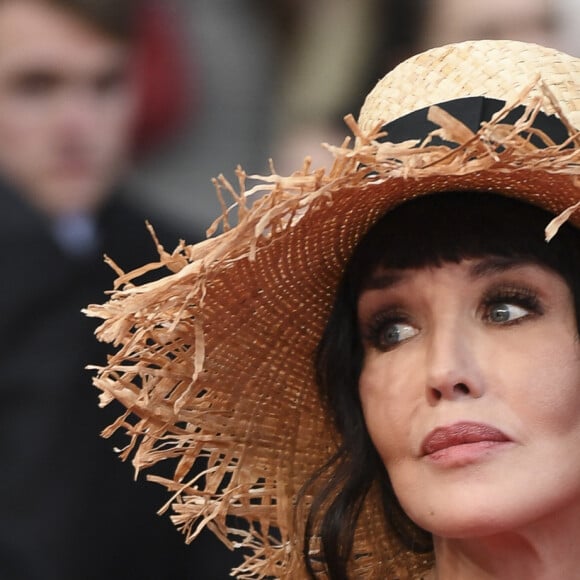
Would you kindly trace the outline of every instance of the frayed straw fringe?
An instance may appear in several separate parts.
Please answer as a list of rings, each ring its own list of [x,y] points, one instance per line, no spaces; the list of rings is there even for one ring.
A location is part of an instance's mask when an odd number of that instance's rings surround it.
[[[172,253],[165,251],[149,225],[160,260],[126,273],[107,257],[107,261],[118,275],[108,303],[89,306],[84,313],[103,320],[96,333],[101,341],[112,343],[117,349],[104,367],[94,366],[102,407],[117,398],[128,410],[102,434],[107,438],[120,428],[129,434],[128,444],[118,452],[124,460],[132,456],[136,472],[168,459],[176,462],[174,478],[148,477],[167,487],[173,496],[161,512],[173,507],[172,520],[191,542],[206,525],[229,547],[244,547],[251,554],[235,573],[241,578],[300,577],[303,569],[297,549],[302,544],[292,526],[292,500],[280,486],[269,481],[246,482],[246,451],[237,441],[207,434],[199,425],[209,423],[217,434],[223,421],[227,421],[207,399],[205,391],[198,393],[193,389],[207,365],[204,304],[212,282],[240,260],[255,261],[266,243],[299,224],[306,214],[332,202],[342,189],[379,184],[394,177],[419,180],[430,176],[464,175],[485,170],[507,172],[522,170],[564,173],[577,180],[580,173],[580,136],[566,118],[548,87],[538,79],[475,133],[440,108],[432,106],[428,118],[440,127],[422,143],[380,143],[380,127],[364,135],[351,115],[345,119],[356,140],[346,139],[341,146],[325,145],[335,159],[330,171],[312,170],[309,158],[300,170],[286,178],[276,174],[272,163],[270,176],[248,176],[237,167],[237,189],[222,175],[213,181],[224,213],[209,227],[207,240],[193,246],[181,242]],[[569,131],[569,140],[559,146],[531,125],[540,109],[556,112]],[[549,240],[580,205],[580,201],[566,210],[547,227],[546,236]],[[136,282],[143,274],[166,268],[170,273],[162,279],[140,285]],[[511,110],[525,102],[525,112],[514,125],[499,124]],[[206,461],[209,467],[191,479],[187,477],[199,457]],[[434,136],[460,144],[454,149],[431,144]],[[229,525],[229,515],[249,519],[248,527]],[[534,134],[547,145],[539,150],[529,141]],[[193,367],[188,359],[192,340],[194,356]],[[228,207],[224,197],[229,194],[234,203]],[[247,189],[248,178],[256,183]]]

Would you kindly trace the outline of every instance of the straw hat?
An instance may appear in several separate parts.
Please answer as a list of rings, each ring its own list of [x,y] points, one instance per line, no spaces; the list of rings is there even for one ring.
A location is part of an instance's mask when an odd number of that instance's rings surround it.
[[[118,347],[95,379],[103,406],[115,398],[128,409],[103,435],[124,429],[130,436],[121,457],[132,457],[135,467],[154,475],[159,461],[171,477],[148,476],[166,486],[173,521],[190,541],[206,524],[226,543],[246,546],[250,557],[238,571],[239,578],[304,577],[300,555],[302,513],[294,514],[294,498],[307,478],[333,452],[339,439],[318,399],[313,377],[312,357],[328,315],[338,280],[355,245],[368,228],[394,205],[418,195],[447,190],[496,191],[537,204],[580,225],[571,209],[580,199],[580,137],[574,127],[580,127],[580,60],[545,47],[509,41],[477,41],[436,48],[407,60],[382,79],[367,98],[358,120],[346,119],[356,139],[330,149],[336,159],[331,171],[311,170],[308,162],[292,176],[253,177],[253,187],[246,188],[247,177],[240,169],[238,191],[222,177],[216,181],[219,196],[229,192],[236,202],[213,226],[224,231],[195,246],[181,245],[171,254],[160,247],[160,261],[129,273],[120,272],[109,302],[87,308],[88,315],[103,319],[97,337]],[[386,526],[374,488],[368,497],[356,532],[352,578],[371,578],[420,577],[432,566],[431,557],[404,552]],[[471,128],[436,104],[481,95],[497,109],[490,119]],[[430,138],[395,140],[381,129],[397,131],[400,118],[421,109]],[[138,285],[135,279],[145,272],[165,267],[171,272],[155,282]],[[549,127],[553,123],[563,131],[563,143],[553,143]],[[248,522],[239,525],[225,516],[239,516]],[[204,476],[199,476],[199,458],[204,464]],[[548,130],[540,129],[542,119],[548,119]],[[228,223],[237,212],[237,226]]]

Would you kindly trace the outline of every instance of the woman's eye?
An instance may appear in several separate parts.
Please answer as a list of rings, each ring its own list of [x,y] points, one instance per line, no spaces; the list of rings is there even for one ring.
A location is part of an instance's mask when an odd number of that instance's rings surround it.
[[[394,322],[387,324],[382,328],[376,341],[379,348],[387,349],[395,346],[417,335],[418,331],[415,327],[408,323],[402,322]]]
[[[489,292],[484,296],[482,308],[482,312],[483,320],[491,324],[500,325],[507,325],[521,321],[526,318],[532,316],[541,316],[545,310],[536,290],[525,287],[519,287],[506,286],[508,287],[491,288]]]
[[[486,317],[488,321],[494,324],[503,324],[513,322],[530,314],[529,310],[521,306],[515,304],[511,304],[506,302],[507,303],[496,303],[492,304],[487,307]]]

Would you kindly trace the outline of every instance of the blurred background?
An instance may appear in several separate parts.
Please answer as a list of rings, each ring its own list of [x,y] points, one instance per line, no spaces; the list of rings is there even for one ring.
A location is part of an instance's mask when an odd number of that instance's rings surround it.
[[[106,252],[126,271],[158,258],[144,221],[149,219],[165,247],[172,251],[180,239],[197,242],[220,211],[211,180],[222,172],[233,183],[238,163],[249,174],[268,173],[270,157],[278,173],[287,174],[301,167],[305,156],[312,156],[314,167],[328,166],[331,159],[321,143],[340,143],[349,132],[342,119],[348,112],[357,116],[366,94],[384,74],[410,55],[433,46],[466,39],[501,38],[533,41],[579,55],[580,0],[219,0],[1,0],[0,15],[0,271],[0,449],[1,464],[0,577],[15,580],[222,579],[241,561],[241,554],[228,551],[208,531],[188,547],[167,518],[155,514],[168,498],[161,486],[134,482],[131,464],[120,462],[112,449],[127,444],[123,437],[105,441],[98,434],[122,412],[114,405],[99,410],[86,364],[103,364],[110,349],[93,338],[95,323],[80,314],[87,304],[103,301],[115,275],[102,259]]]
[[[172,107],[174,129],[155,137],[155,146],[145,147],[132,174],[141,201],[180,225],[184,231],[203,231],[220,212],[210,179],[223,172],[232,181],[237,163],[249,174],[267,172],[270,156],[280,174],[297,170],[306,154],[312,155],[315,165],[325,165],[330,158],[319,143],[340,141],[347,134],[342,119],[346,113],[357,113],[367,92],[381,76],[407,56],[430,47],[466,39],[499,38],[533,41],[575,54],[580,52],[578,33],[580,18],[577,0],[333,0],[164,0],[167,70],[166,84],[156,83],[159,101],[163,101],[162,92],[169,91],[166,101],[177,100]]]

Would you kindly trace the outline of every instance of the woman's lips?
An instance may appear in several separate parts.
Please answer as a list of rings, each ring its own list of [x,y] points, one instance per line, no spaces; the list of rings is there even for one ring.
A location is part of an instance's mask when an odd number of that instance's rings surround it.
[[[460,422],[449,426],[439,427],[430,432],[424,440],[421,447],[421,454],[438,463],[450,465],[458,465],[473,462],[494,448],[512,442],[510,438],[497,428],[482,423],[466,422]]]

